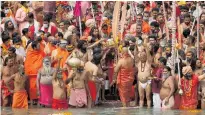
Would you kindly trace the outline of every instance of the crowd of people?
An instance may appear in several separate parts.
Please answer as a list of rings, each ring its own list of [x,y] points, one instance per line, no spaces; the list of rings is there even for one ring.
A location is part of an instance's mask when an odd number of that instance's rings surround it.
[[[47,1],[39,2],[15,1],[5,2],[1,1],[1,68],[1,106],[5,107],[9,106],[13,108],[28,108],[28,105],[32,106],[37,104],[43,107],[51,107],[54,109],[67,109],[68,107],[86,107],[91,108],[106,100],[104,92],[109,91],[110,96],[114,93],[119,95],[123,107],[129,107],[132,100],[136,104],[131,106],[160,108],[171,109],[205,109],[205,71],[204,67],[205,63],[205,2],[184,1],[182,2],[152,2],[148,1],[140,2],[113,2],[109,1],[105,2],[100,1],[92,2],[65,2]],[[117,88],[117,93],[114,89]]]

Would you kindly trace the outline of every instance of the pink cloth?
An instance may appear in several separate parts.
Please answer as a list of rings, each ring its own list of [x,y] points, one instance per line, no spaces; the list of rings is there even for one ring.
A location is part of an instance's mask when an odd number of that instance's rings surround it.
[[[83,105],[87,105],[87,99],[86,90],[84,89],[71,89],[71,93],[69,101],[69,104],[73,106],[82,107]]]
[[[75,17],[81,16],[82,12],[81,14],[81,1],[76,1],[75,7],[73,12]]]
[[[22,36],[22,31],[25,27],[27,25],[27,21],[25,21],[26,16],[27,18],[27,13],[21,8],[19,8],[16,13],[15,18],[15,19],[19,25],[19,31],[21,34]],[[34,14],[34,18],[36,18],[35,12],[30,8],[29,7],[29,12],[32,12]]]
[[[81,1],[81,6],[82,16],[85,16],[86,12],[87,9],[91,7],[91,2],[89,1]]]
[[[41,84],[40,85],[40,94],[39,103],[43,105],[50,106],[51,106],[52,102],[53,90],[52,83],[51,85]]]

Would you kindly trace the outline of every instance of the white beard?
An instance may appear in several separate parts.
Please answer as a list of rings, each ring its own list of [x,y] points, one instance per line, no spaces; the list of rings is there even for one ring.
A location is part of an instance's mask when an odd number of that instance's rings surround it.
[[[51,66],[47,67],[44,63],[43,65],[44,71],[47,75],[48,74],[51,72]]]

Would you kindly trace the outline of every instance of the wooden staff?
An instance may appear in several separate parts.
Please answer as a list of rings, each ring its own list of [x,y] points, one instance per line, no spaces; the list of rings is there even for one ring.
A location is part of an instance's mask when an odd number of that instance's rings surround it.
[[[124,25],[126,20],[127,8],[127,2],[125,2],[122,8],[122,12],[121,23],[121,30],[120,28],[121,32],[121,40],[122,40],[124,29]]]
[[[195,18],[193,24],[191,28],[191,33],[190,31],[191,35],[193,35],[193,31],[195,24],[196,20]]]
[[[199,33],[200,35],[199,30],[199,2],[197,2],[197,58],[199,58]]]
[[[175,40],[176,34],[176,7],[175,2],[174,0],[172,6],[173,4],[173,14],[172,19],[173,23],[172,32],[172,56],[173,64],[171,65],[175,65],[175,48],[176,38]],[[175,67],[171,68],[174,70],[172,71],[175,71]]]
[[[170,40],[169,35],[169,31],[167,25],[167,14],[165,10],[165,8],[164,1],[162,2],[163,4],[163,10],[165,21],[165,30],[166,28],[165,32],[166,30],[167,41]]]
[[[91,1],[91,12],[92,12],[93,18],[95,20],[95,15],[94,15],[93,6]],[[96,26],[96,23],[95,23],[95,26]],[[95,21],[96,22],[96,21]]]

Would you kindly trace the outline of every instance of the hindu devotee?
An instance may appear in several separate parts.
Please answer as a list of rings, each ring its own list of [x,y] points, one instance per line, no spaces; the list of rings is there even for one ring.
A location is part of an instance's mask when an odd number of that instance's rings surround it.
[[[205,71],[204,67],[205,63],[205,1],[82,1],[8,1],[1,1],[1,19],[0,32],[1,30],[0,45],[1,58],[0,62],[1,78],[0,82],[1,88],[1,102],[2,110],[6,115],[7,109],[18,108],[29,110],[35,108],[37,111],[42,108],[47,109],[71,110],[77,107],[77,111],[87,107],[90,110],[105,108],[121,107],[124,109],[148,110],[155,110],[159,109],[164,111],[185,110],[195,109],[202,110],[205,108],[205,90],[204,79]]]
[[[52,84],[52,80],[55,69],[51,67],[51,59],[49,57],[45,57],[43,60],[43,66],[38,72],[36,84],[37,86],[37,91],[39,98],[40,96],[39,100],[39,104],[46,106],[51,106],[52,102],[53,89]]]

